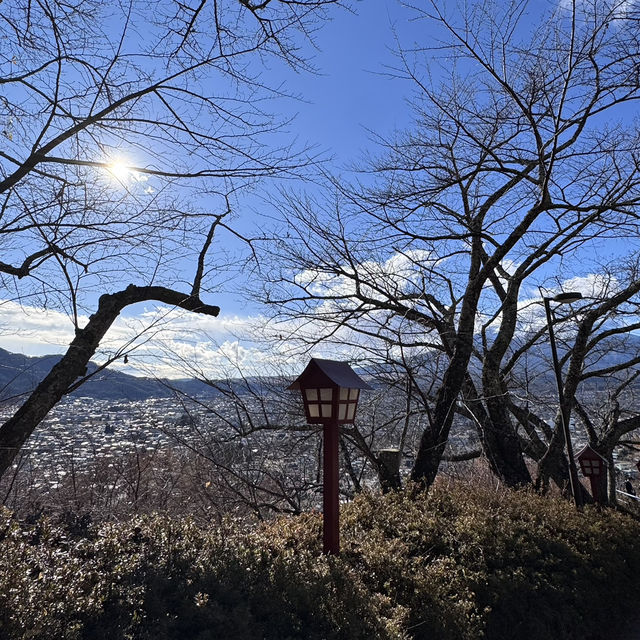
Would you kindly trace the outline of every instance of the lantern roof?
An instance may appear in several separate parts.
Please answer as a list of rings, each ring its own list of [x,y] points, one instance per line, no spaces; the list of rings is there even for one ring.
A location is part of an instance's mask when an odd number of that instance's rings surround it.
[[[607,464],[606,459],[602,456],[596,451],[588,444],[576,455],[577,461],[584,460],[601,460],[605,464]]]
[[[295,390],[312,387],[335,386],[344,388],[359,389],[366,389],[370,390],[371,388],[346,362],[326,359],[312,358],[307,366],[300,376],[288,387],[288,390]]]

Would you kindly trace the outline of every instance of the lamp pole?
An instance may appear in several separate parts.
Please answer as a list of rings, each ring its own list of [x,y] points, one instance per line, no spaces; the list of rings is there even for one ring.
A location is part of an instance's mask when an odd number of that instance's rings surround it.
[[[323,428],[323,554],[339,554],[339,543],[339,424],[336,417],[324,423]]]
[[[551,297],[542,295],[545,309],[553,362],[558,394],[561,420],[568,460],[570,485],[571,493],[577,508],[582,508],[582,495],[579,486],[579,482],[569,427],[569,413],[564,396],[562,376],[557,350],[553,325],[552,313],[550,302],[571,303],[583,297],[579,292],[557,294]]]

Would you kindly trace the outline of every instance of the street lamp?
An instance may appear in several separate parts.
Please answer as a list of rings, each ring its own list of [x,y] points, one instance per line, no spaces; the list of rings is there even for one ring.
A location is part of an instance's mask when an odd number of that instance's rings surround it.
[[[570,304],[582,298],[581,292],[574,292],[560,293],[554,296],[544,296],[540,290],[544,304],[551,347],[553,363],[557,386],[560,409],[561,421],[565,442],[569,464],[569,474],[571,491],[576,507],[580,508],[582,505],[582,496],[579,487],[579,481],[574,457],[572,444],[569,427],[569,414],[564,398],[562,378],[561,370],[558,357],[552,318],[551,301],[555,302],[559,304]]]
[[[372,389],[369,385],[360,378],[347,363],[331,360],[312,358],[303,372],[287,389],[301,391],[307,422],[311,424],[323,424],[323,554],[339,554],[339,424],[353,424],[361,389]]]

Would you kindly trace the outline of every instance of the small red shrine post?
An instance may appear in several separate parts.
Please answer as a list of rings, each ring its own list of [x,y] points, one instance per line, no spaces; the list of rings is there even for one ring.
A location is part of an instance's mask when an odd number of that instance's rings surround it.
[[[323,554],[339,554],[339,433],[341,424],[353,424],[361,389],[372,389],[369,385],[360,378],[346,362],[313,358],[303,372],[287,389],[292,390],[301,390],[306,417],[308,424],[323,424]]]
[[[576,456],[581,468],[583,475],[589,478],[593,498],[599,504],[606,502],[605,497],[601,495],[600,487],[603,475],[606,475],[607,469],[607,464],[606,459],[595,451],[590,445],[586,445]]]

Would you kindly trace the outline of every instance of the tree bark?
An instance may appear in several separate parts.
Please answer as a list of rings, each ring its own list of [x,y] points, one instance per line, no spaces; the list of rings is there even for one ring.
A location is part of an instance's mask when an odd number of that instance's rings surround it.
[[[431,424],[423,432],[411,475],[411,480],[429,487],[435,480],[446,445],[455,413],[455,405],[465,380],[469,362],[473,348],[474,329],[477,306],[483,282],[475,277],[480,266],[479,247],[477,245],[471,263],[469,284],[463,300],[453,354],[437,393]]]
[[[205,304],[197,297],[160,286],[142,287],[131,285],[124,290],[111,294],[105,294],[100,297],[97,310],[89,319],[85,327],[76,331],[76,335],[65,354],[42,381],[15,414],[0,427],[0,478],[5,473],[12,463],[16,455],[38,425],[67,392],[72,383],[85,373],[88,363],[95,353],[103,337],[124,308],[138,302],[154,300],[179,307],[197,313],[213,316],[219,315],[219,307]]]
[[[536,428],[550,441],[552,437],[552,428],[537,415],[528,409],[520,407],[509,398],[508,403],[509,409],[525,431],[526,437],[521,437],[520,447],[525,454],[538,464],[547,453],[548,445],[537,432]],[[567,487],[569,483],[568,466],[566,458],[561,454],[547,464],[547,478],[551,478],[557,486],[562,488]],[[542,478],[538,476],[536,486],[540,487]]]
[[[510,419],[504,398],[505,393],[498,390],[494,395],[492,392],[493,386],[485,384],[484,386],[488,411],[490,415],[489,425],[484,431],[482,440],[488,460],[493,471],[507,486],[515,488],[532,484],[532,479],[524,460],[523,453],[517,433]]]

